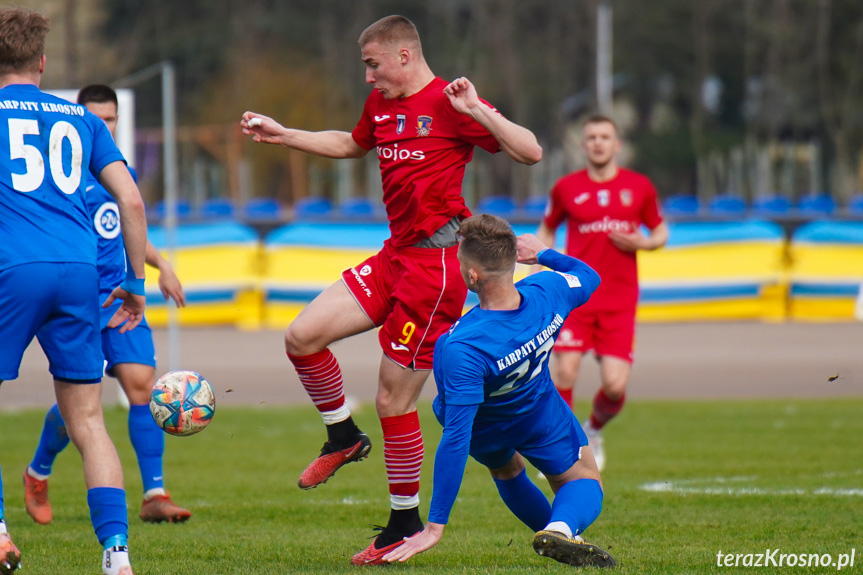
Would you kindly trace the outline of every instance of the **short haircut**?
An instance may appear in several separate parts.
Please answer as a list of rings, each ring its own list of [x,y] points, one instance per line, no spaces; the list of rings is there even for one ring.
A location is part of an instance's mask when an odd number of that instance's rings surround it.
[[[515,266],[517,255],[517,239],[512,229],[507,221],[499,217],[488,214],[479,214],[466,219],[461,222],[459,233],[461,237],[460,248],[460,254],[481,266],[486,272],[499,273],[511,270]]]
[[[609,123],[614,127],[615,133],[619,133],[618,127],[615,121],[611,118],[607,116],[600,114],[592,114],[583,122],[582,127],[592,124]]]
[[[85,106],[89,103],[112,103],[118,106],[118,100],[116,92],[110,87],[106,85],[96,84],[85,86],[78,92],[77,103]]]
[[[49,29],[48,20],[39,13],[20,7],[9,7],[0,9],[0,74],[21,73],[38,73],[44,51],[45,39]]]
[[[408,43],[415,43],[421,53],[421,44],[419,34],[414,24],[408,18],[398,15],[392,15],[381,19],[367,27],[360,35],[358,42],[361,47],[373,41],[383,44],[399,43],[403,44]]]

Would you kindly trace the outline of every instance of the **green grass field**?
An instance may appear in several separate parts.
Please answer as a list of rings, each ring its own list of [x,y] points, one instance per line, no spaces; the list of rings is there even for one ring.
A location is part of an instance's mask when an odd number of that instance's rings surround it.
[[[855,564],[842,572],[863,572],[863,399],[821,401],[632,401],[605,434],[609,462],[604,477],[605,509],[584,538],[610,550],[619,563],[618,573],[823,573],[836,571],[836,567],[717,567],[717,553],[755,554],[778,548],[783,553],[849,554],[855,549]],[[348,466],[322,487],[305,493],[296,487],[296,477],[324,441],[319,415],[311,408],[262,408],[220,408],[211,426],[196,437],[167,438],[166,481],[176,502],[193,510],[192,520],[182,525],[147,525],[139,521],[141,483],[126,432],[125,412],[113,408],[105,414],[123,460],[129,497],[131,554],[136,575],[350,573],[360,569],[349,565],[350,556],[367,545],[372,524],[387,521],[388,502],[379,425],[370,405],[355,412],[355,418],[374,443],[371,459]],[[72,447],[59,457],[49,486],[55,521],[48,526],[38,526],[25,514],[20,476],[34,450],[44,415],[36,411],[0,412],[0,430],[6,515],[9,530],[22,552],[25,574],[98,574],[100,551],[90,524],[79,456]],[[428,573],[561,573],[574,569],[535,555],[530,546],[531,533],[503,506],[485,469],[471,461],[445,537],[437,547],[389,571]],[[426,513],[431,491],[431,466],[440,431],[427,403],[421,406],[428,456],[423,470],[422,513]]]

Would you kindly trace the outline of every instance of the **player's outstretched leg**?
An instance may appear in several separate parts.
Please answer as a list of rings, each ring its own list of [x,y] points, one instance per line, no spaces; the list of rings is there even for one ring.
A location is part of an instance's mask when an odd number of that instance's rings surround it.
[[[384,441],[384,453],[390,493],[391,513],[386,526],[368,547],[351,558],[354,565],[382,564],[384,555],[402,544],[405,537],[410,537],[423,530],[424,527],[419,515],[419,478],[423,455],[423,444],[417,411],[401,415],[381,418]]]
[[[327,348],[322,351],[304,356],[288,355],[296,370],[301,382],[320,413],[326,426],[328,437],[319,455],[303,472],[298,480],[298,486],[303,489],[311,489],[327,481],[343,465],[364,459],[371,450],[371,443],[368,437],[355,425],[345,401],[341,371],[335,356]]]
[[[52,512],[48,496],[48,478],[51,473],[53,464],[57,456],[70,442],[63,419],[59,412],[59,407],[55,404],[46,414],[40,439],[33,460],[23,474],[23,478],[25,490],[25,506],[27,512],[35,522],[45,525],[52,521]]]
[[[148,404],[138,405],[132,404],[129,411],[128,428],[130,439],[136,454],[142,479],[144,494],[140,516],[144,522],[155,523],[167,522],[172,523],[184,522],[191,517],[191,512],[174,504],[169,493],[164,489],[163,474],[164,434],[158,427],[152,418]]]

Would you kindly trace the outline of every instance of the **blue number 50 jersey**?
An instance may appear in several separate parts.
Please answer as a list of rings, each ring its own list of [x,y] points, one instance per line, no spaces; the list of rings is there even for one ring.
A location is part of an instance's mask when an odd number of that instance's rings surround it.
[[[124,160],[103,121],[80,106],[42,92],[34,85],[9,85],[0,90],[0,271],[23,263],[44,262],[96,263],[96,240],[85,202],[83,191],[90,173],[98,175],[107,164]]]

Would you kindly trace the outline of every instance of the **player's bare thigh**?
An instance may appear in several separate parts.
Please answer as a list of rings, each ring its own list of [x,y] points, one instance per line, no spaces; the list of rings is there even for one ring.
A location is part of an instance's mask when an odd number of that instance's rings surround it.
[[[380,418],[402,415],[416,410],[416,402],[422,390],[424,384],[431,370],[416,370],[401,366],[382,354],[379,372],[378,388],[376,396],[376,408]]]
[[[290,355],[301,356],[309,355],[321,351],[334,342],[349,336],[364,332],[374,327],[373,323],[361,308],[343,282],[339,280],[327,288],[303,309],[297,317],[288,327],[285,333],[286,350]]]
[[[136,363],[120,363],[113,366],[112,370],[132,405],[140,405],[149,403],[152,389],[155,379],[155,368],[148,365]]]

